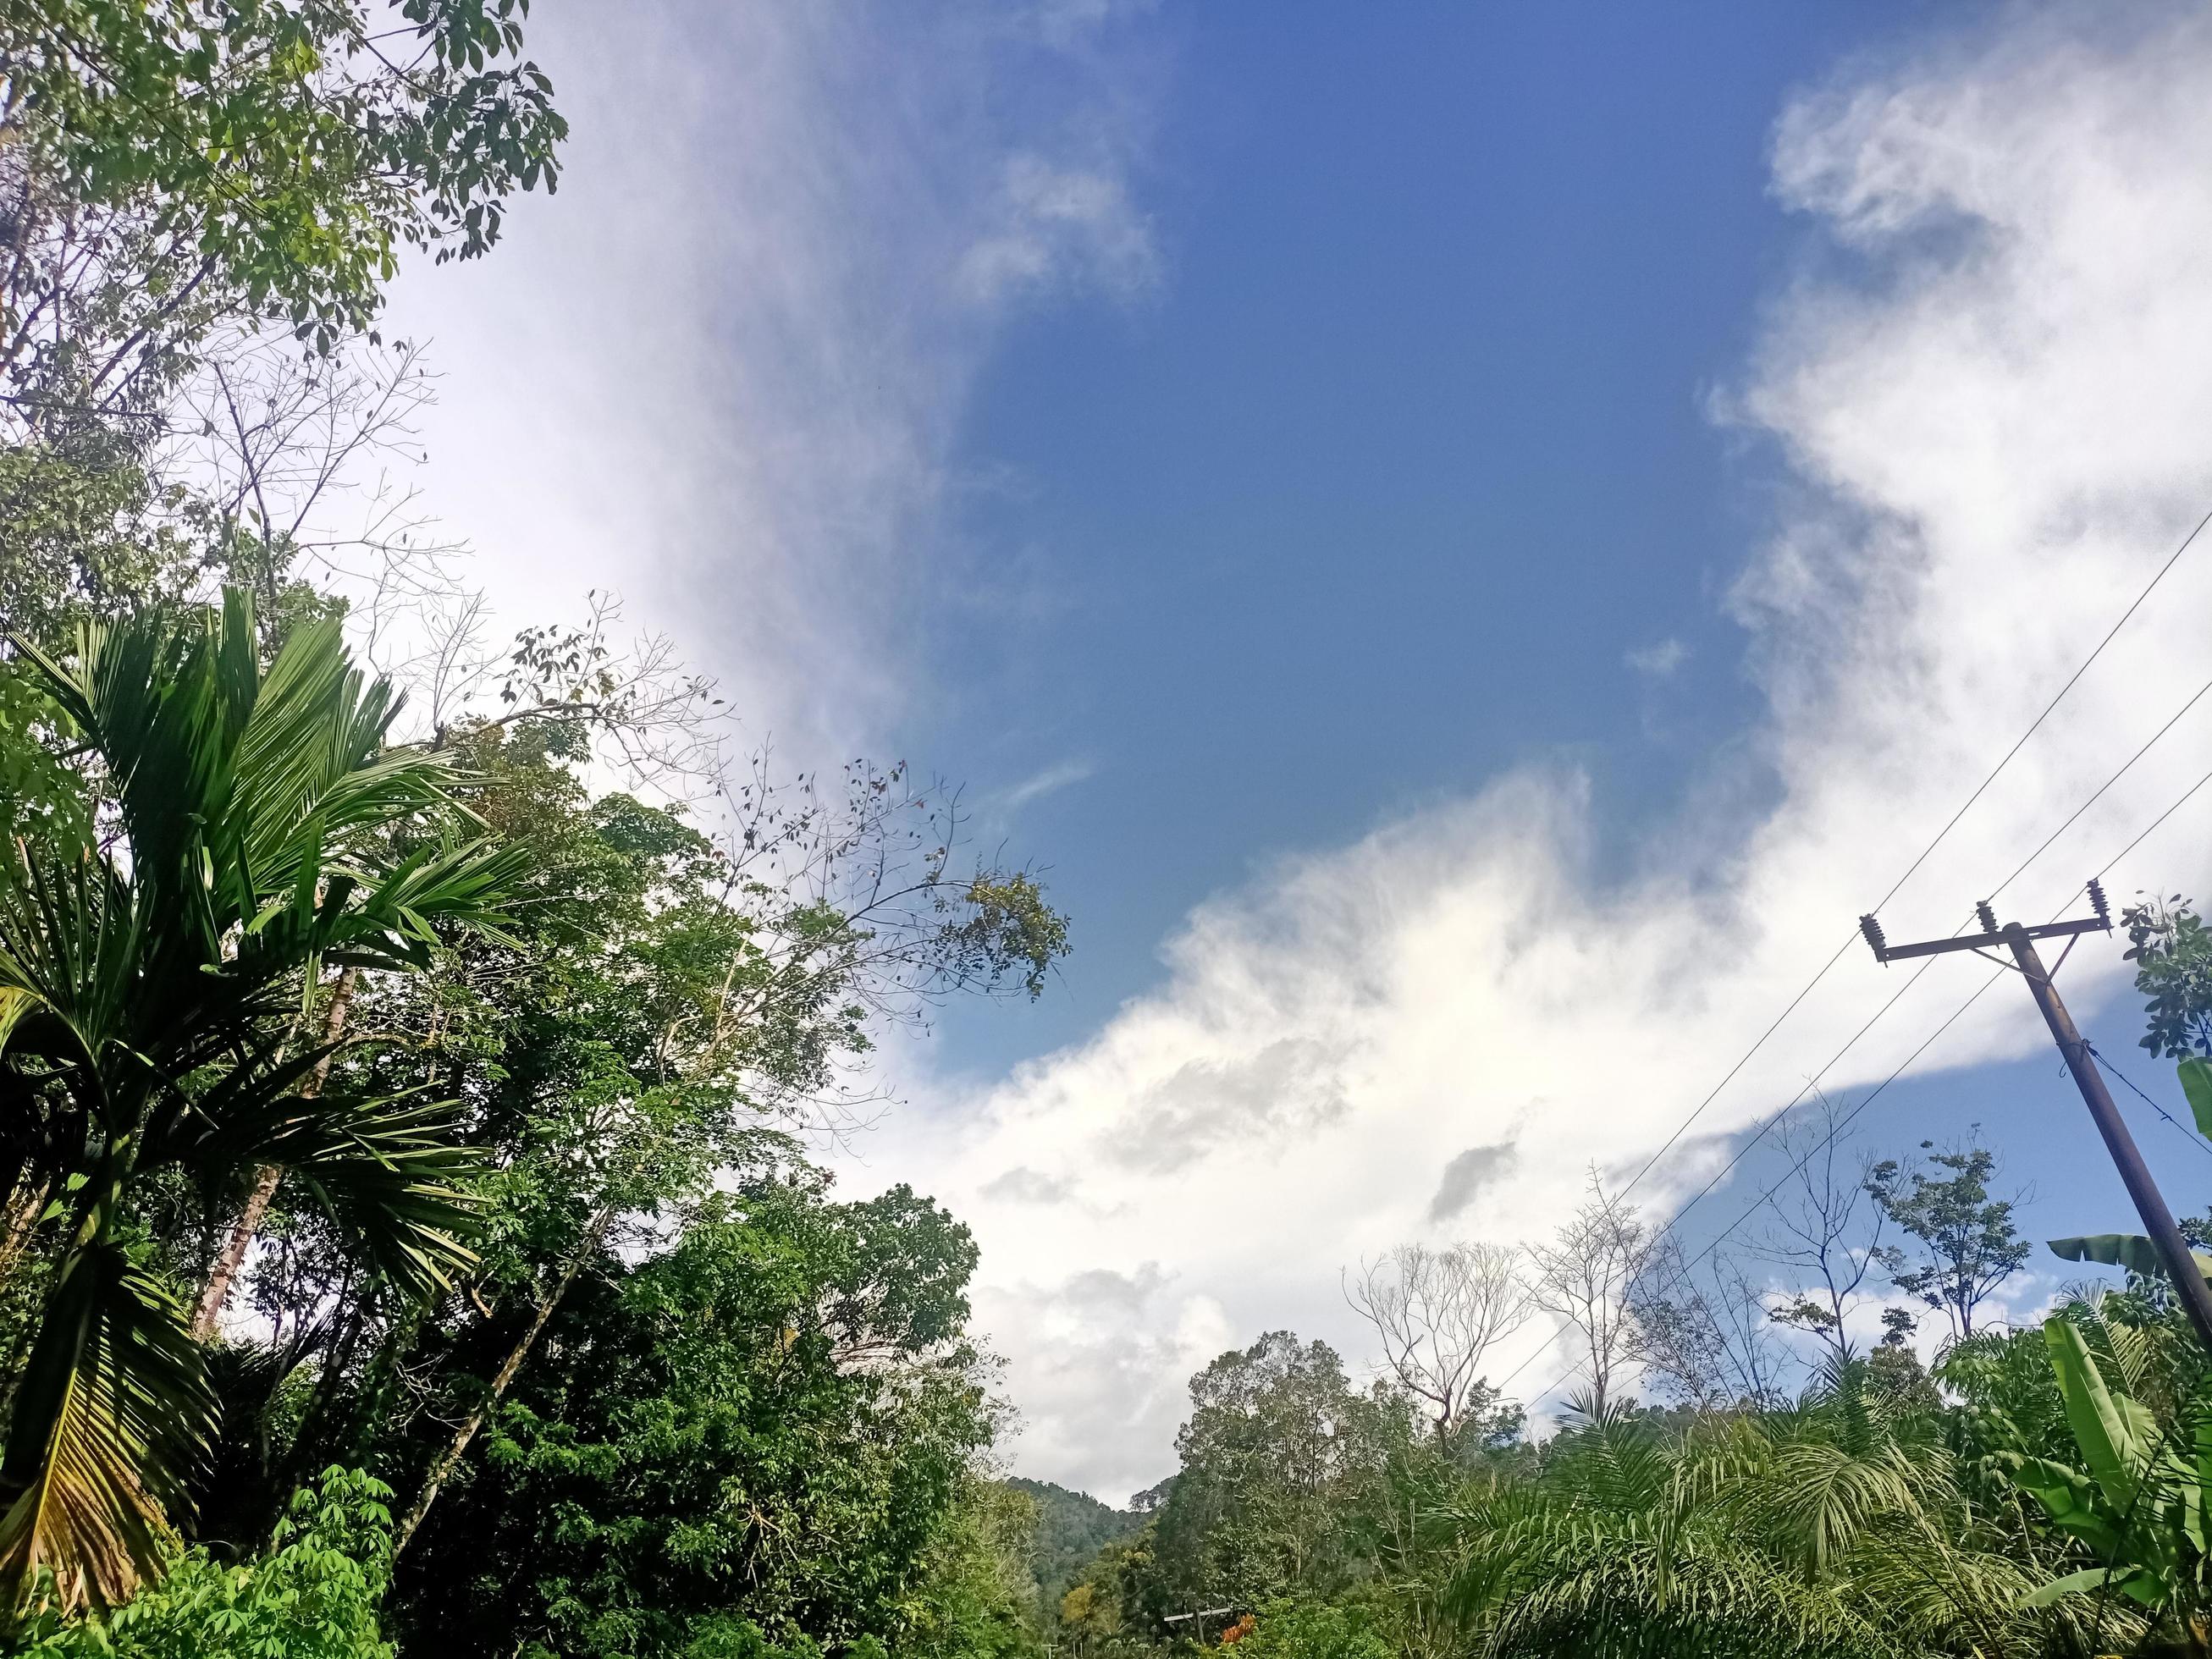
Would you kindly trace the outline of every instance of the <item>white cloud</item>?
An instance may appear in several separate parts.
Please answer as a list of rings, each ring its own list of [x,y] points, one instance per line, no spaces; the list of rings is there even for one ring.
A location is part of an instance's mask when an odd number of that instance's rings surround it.
[[[1710,781],[1710,807],[1654,830],[1638,873],[1608,882],[1591,860],[1586,779],[1571,768],[1533,768],[1343,847],[1291,860],[1197,909],[1166,948],[1164,979],[1085,1042],[1028,1066],[986,1094],[896,1118],[869,1162],[930,1186],[975,1225],[984,1250],[982,1312],[1032,1425],[1018,1459],[1030,1472],[1114,1495],[1167,1473],[1182,1379],[1206,1346],[1285,1324],[1359,1350],[1336,1288],[1339,1266],[1425,1231],[1471,1149],[1512,1143],[1510,1180],[1474,1181],[1437,1231],[1505,1240],[1544,1232],[1573,1204],[1589,1161],[1623,1173],[1645,1158],[1886,890],[2212,500],[2212,34],[2199,19],[2138,11],[2060,23],[2008,13],[2009,33],[1853,73],[1792,103],[1777,129],[1774,189],[1833,246],[1776,298],[1724,417],[1779,446],[1798,482],[1793,500],[1729,598],[1768,709],[1750,739]],[[1885,913],[1896,936],[1946,932],[2202,681],[2212,554],[2193,554]],[[2199,714],[2065,836],[2000,902],[2038,920],[2212,763],[2212,715]],[[1743,1127],[1786,1099],[1902,981],[1854,952],[1705,1113],[1698,1135]],[[1831,1090],[1866,1085],[1901,1062],[1985,972],[1955,960],[1933,969],[1827,1079]],[[2043,1040],[2026,1002],[2002,985],[1928,1052],[1923,1067],[2021,1054]],[[2112,885],[2203,886],[2203,819],[2184,817],[2113,874]],[[1692,1136],[1638,1194],[1662,1204],[1717,1167],[1717,1144]],[[986,1183],[1017,1166],[1080,1196],[1045,1214]],[[2067,970],[2083,1008],[2118,982],[2117,950],[2084,947]],[[1900,1138],[1875,1109],[1869,1136]]]
[[[1048,289],[1066,283],[1089,280],[1127,295],[1148,289],[1158,275],[1158,260],[1148,220],[1135,209],[1124,180],[1112,173],[1058,166],[1039,156],[1024,155],[1009,159],[990,230],[969,248],[960,262],[960,285],[971,298],[984,304],[996,304],[1024,289]]]
[[[858,752],[917,686],[911,620],[948,592],[988,592],[1002,577],[968,565],[940,532],[950,447],[972,379],[1012,307],[1097,288],[1123,297],[1154,269],[1150,238],[1126,176],[1147,127],[1152,68],[1132,69],[1119,5],[1056,3],[1030,13],[849,0],[804,5],[690,0],[653,9],[546,8],[530,21],[531,52],[549,69],[574,131],[559,195],[516,203],[502,244],[483,264],[410,270],[397,299],[395,329],[434,338],[444,399],[425,427],[428,491],[453,529],[472,538],[507,623],[574,613],[587,587],[623,589],[635,619],[665,630],[719,673],[752,726],[805,756]]]
[[[1669,636],[1646,647],[1632,649],[1624,655],[1624,664],[1633,672],[1656,680],[1671,677],[1691,655],[1690,647],[1680,639]]]

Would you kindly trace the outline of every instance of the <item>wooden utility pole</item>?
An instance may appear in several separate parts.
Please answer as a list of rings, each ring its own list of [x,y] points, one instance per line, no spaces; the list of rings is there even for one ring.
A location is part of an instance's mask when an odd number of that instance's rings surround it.
[[[1976,906],[1983,933],[1890,947],[1873,915],[1861,917],[1861,927],[1880,963],[1966,951],[1984,955],[2001,945],[2012,955],[2011,963],[1990,957],[2021,974],[2064,1060],[2202,1345],[2212,1353],[2212,1286],[2181,1234],[2101,1076],[2086,1040],[2081,1036],[2034,945],[2036,939],[2068,938],[2095,931],[2111,932],[2112,921],[2102,887],[2094,878],[2087,885],[2094,916],[2034,927],[2014,923],[2000,927],[1988,902]]]

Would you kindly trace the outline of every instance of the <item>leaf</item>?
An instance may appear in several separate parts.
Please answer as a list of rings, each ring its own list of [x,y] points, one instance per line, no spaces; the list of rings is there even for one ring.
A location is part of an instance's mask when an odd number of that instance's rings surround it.
[[[2121,1267],[2142,1277],[2166,1277],[2165,1264],[2154,1243],[2142,1235],[2105,1234],[2047,1240],[2048,1248],[2061,1259]],[[2191,1251],[2201,1272],[2212,1281],[2212,1253]]]
[[[2090,1474],[2106,1501],[2115,1510],[2126,1513],[2133,1502],[2158,1432],[2147,1409],[2124,1395],[2115,1395],[2108,1389],[2080,1330],[2068,1319],[2054,1318],[2045,1322],[2045,1334],[2069,1423]]]
[[[2040,1586],[2023,1598],[2021,1605],[2026,1607],[2048,1607],[2069,1595],[2101,1591],[2109,1584],[2139,1601],[2163,1599],[2164,1588],[2154,1576],[2131,1566],[2117,1568],[2095,1567],[2072,1573]],[[2154,1594],[2147,1599],[2139,1587],[2146,1579]]]
[[[188,1512],[187,1479],[215,1425],[215,1401],[179,1307],[163,1285],[131,1265],[119,1245],[89,1245],[70,1262],[24,1372],[0,1477],[9,1504],[0,1521],[0,1586],[14,1606],[47,1573],[62,1608],[115,1606],[159,1568],[173,1538],[167,1517]]]
[[[2202,1057],[2192,1057],[2180,1062],[2177,1068],[2178,1075],[2199,1133],[2212,1139],[2212,1062]]]

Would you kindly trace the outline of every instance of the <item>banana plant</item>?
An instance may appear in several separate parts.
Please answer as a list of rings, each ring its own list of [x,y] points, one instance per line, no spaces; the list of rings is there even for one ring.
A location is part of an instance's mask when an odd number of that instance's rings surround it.
[[[335,619],[302,626],[264,666],[251,599],[233,590],[220,606],[86,628],[61,659],[13,641],[69,724],[102,803],[100,845],[16,850],[0,863],[0,1100],[52,1127],[44,1144],[66,1148],[58,1256],[0,1455],[0,1599],[113,1606],[161,1566],[214,1427],[213,1398],[177,1296],[146,1260],[135,1216],[149,1179],[173,1169],[212,1198],[235,1191],[257,1166],[279,1165],[368,1265],[408,1291],[425,1292],[470,1259],[468,1170],[445,1109],[415,1097],[366,1097],[304,1088],[341,1046],[299,1041],[313,988],[328,968],[404,973],[425,966],[444,927],[497,928],[520,860],[465,827],[444,757],[389,744],[399,698],[351,665]]]
[[[2167,1608],[2182,1592],[2200,1589],[2208,1554],[2206,1498],[2212,1486],[2212,1414],[2196,1413],[2193,1432],[2163,1433],[2151,1411],[2124,1391],[2109,1387],[2081,1329],[2069,1318],[2053,1317],[2043,1327],[2069,1426],[2084,1467],[2037,1458],[2022,1459],[2012,1474],[2014,1480],[2040,1504],[2054,1525],[2085,1545],[2100,1564],[2062,1577],[2032,1591],[2026,1604],[2042,1607],[2075,1595],[2114,1592],[2150,1609]]]

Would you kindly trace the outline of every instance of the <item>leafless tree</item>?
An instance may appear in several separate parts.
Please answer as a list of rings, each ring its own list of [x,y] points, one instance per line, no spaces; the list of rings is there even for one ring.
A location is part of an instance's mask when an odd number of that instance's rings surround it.
[[[1786,1125],[1775,1133],[1783,1155],[1794,1166],[1795,1175],[1766,1200],[1774,1224],[1753,1248],[1791,1278],[1796,1295],[1771,1310],[1775,1322],[1812,1334],[1836,1366],[1849,1363],[1856,1352],[1844,1329],[1849,1317],[1863,1302],[1862,1288],[1875,1264],[1886,1218],[1869,1191],[1875,1159],[1851,1146],[1837,1103],[1815,1089],[1819,1114]]]
[[[1719,1253],[1692,1264],[1675,1240],[1667,1237],[1647,1250],[1627,1293],[1628,1310],[1636,1328],[1635,1342],[1644,1374],[1661,1393],[1707,1412],[1739,1405],[1765,1406],[1778,1400],[1784,1356],[1771,1336],[1770,1317],[1760,1290],[1733,1257]]]
[[[1528,1291],[1520,1274],[1520,1252],[1507,1245],[1459,1243],[1437,1249],[1417,1243],[1400,1245],[1347,1279],[1344,1291],[1351,1306],[1376,1328],[1389,1368],[1401,1385],[1433,1407],[1435,1433],[1440,1443],[1449,1442],[1483,1394],[1482,1358],[1496,1343],[1520,1328],[1533,1314]]]
[[[1528,1246],[1531,1268],[1529,1294],[1534,1305],[1561,1321],[1579,1337],[1578,1369],[1589,1377],[1592,1409],[1600,1414],[1618,1395],[1617,1384],[1640,1358],[1638,1326],[1629,1305],[1630,1292],[1655,1243],[1633,1207],[1607,1194],[1594,1167],[1589,1176],[1589,1196],[1572,1217],[1560,1225],[1552,1242]]]

